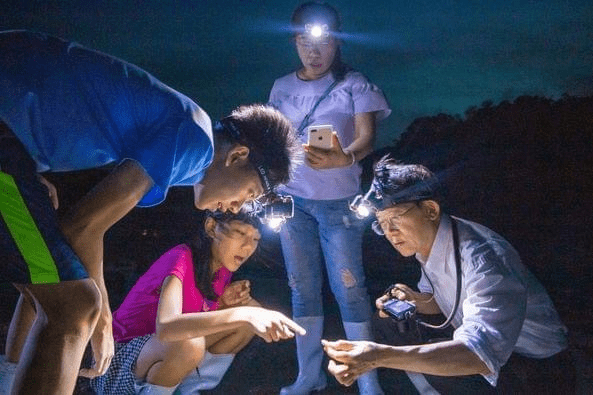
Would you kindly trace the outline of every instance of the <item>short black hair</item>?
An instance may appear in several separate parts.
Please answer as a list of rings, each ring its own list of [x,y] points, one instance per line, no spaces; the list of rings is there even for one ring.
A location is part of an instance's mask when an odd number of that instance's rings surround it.
[[[305,24],[327,24],[328,28],[331,32],[339,32],[341,28],[341,19],[339,13],[334,7],[327,3],[323,2],[309,1],[311,2],[306,2],[297,7],[293,12],[291,18],[291,25],[297,29],[301,28],[304,29]]]
[[[256,169],[260,168],[264,169],[271,188],[275,188],[278,184],[286,184],[291,177],[295,164],[299,161],[301,156],[299,146],[292,123],[281,112],[270,106],[259,104],[241,106],[232,111],[230,115],[217,122],[214,127],[214,135],[217,140],[230,143],[237,142],[249,148],[249,159]]]
[[[438,181],[436,176],[429,169],[422,165],[418,164],[404,164],[386,155],[379,160],[374,166],[374,172],[373,187],[377,197],[381,203],[380,209],[384,209],[395,204],[410,202],[416,202],[429,199],[439,202],[438,193]]]

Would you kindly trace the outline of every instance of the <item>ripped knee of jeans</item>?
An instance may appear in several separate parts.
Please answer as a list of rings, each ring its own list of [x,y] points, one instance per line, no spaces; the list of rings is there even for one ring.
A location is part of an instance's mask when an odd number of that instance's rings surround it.
[[[341,280],[343,284],[346,288],[351,288],[357,285],[357,281],[355,277],[350,270],[346,269],[342,269],[341,272]]]

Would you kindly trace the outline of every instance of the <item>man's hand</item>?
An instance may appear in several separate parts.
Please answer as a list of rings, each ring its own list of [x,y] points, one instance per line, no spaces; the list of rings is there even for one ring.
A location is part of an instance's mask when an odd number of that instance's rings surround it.
[[[375,353],[378,348],[378,344],[367,341],[350,341],[340,340],[333,342],[322,340],[324,350],[330,359],[328,367],[328,371],[343,385],[348,386],[352,385],[359,376],[377,367]]]
[[[227,287],[223,293],[220,298],[221,308],[226,308],[231,307],[242,306],[246,305],[251,302],[252,298],[250,294],[250,284],[249,280],[242,280],[233,282]]]
[[[110,365],[112,359],[114,355],[114,342],[112,328],[112,321],[111,310],[103,308],[103,310],[90,341],[93,354],[93,364],[91,368],[87,369],[81,369],[78,375],[89,378],[93,378],[105,374]]]
[[[375,300],[375,304],[379,312],[379,316],[383,318],[390,317],[383,310],[383,305],[387,300],[395,298],[401,300],[407,301],[415,305],[418,313],[425,314],[440,314],[442,313],[439,307],[435,301],[433,295],[429,293],[416,292],[407,285],[398,283],[392,286],[388,293]]]
[[[326,169],[350,166],[352,163],[352,155],[344,152],[340,143],[336,132],[333,132],[332,137],[332,148],[328,149],[324,149],[304,144],[303,146],[305,153],[305,161],[310,167],[318,170],[321,169]]]

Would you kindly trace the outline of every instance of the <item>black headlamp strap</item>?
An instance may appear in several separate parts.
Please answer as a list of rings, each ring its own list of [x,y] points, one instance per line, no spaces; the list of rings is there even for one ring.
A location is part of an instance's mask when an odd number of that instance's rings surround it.
[[[268,193],[272,192],[273,188],[269,179],[267,175],[267,171],[263,165],[259,165],[255,167],[257,171],[261,181],[264,188],[264,194],[268,195]]]
[[[227,117],[219,121],[220,127],[226,130],[236,141],[241,141],[241,134],[239,130],[235,124],[231,119]],[[263,186],[264,190],[264,194],[271,193],[273,189],[272,185],[268,176],[267,170],[262,164],[256,165],[254,164]],[[267,128],[263,135],[267,135],[270,131]]]

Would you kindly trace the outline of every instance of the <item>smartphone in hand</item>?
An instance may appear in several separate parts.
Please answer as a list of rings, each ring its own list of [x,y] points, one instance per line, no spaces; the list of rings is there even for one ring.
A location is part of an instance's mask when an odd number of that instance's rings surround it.
[[[333,127],[332,125],[315,125],[307,127],[308,133],[308,145],[319,148],[326,149],[331,149],[333,145],[332,143]]]

